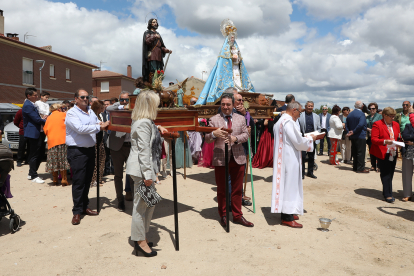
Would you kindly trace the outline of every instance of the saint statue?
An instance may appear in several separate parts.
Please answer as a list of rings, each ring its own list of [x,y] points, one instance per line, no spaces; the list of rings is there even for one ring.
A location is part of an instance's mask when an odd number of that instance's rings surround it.
[[[211,72],[199,97],[195,105],[215,105],[219,100],[224,90],[230,87],[235,87],[238,91],[251,92],[255,92],[253,85],[250,79],[244,64],[240,49],[235,41],[237,37],[237,29],[231,20],[227,19],[221,23],[220,28],[225,40],[215,65]]]
[[[179,86],[179,90],[177,91],[177,95],[178,101],[177,99],[177,104],[179,107],[183,107],[184,106],[183,101],[183,97],[184,93],[183,89]]]
[[[142,74],[144,82],[152,82],[152,78],[156,70],[164,70],[164,64],[163,59],[166,53],[172,53],[172,51],[166,48],[162,39],[160,35],[157,31],[159,25],[157,19],[150,19],[147,26],[148,30],[144,32],[143,38]]]

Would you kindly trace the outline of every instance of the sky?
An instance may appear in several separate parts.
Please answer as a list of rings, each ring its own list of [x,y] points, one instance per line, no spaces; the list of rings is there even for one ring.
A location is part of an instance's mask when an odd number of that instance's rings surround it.
[[[132,65],[133,77],[141,76],[142,37],[149,18],[156,16],[160,24],[159,31],[167,48],[173,51],[167,65],[165,83],[180,81],[191,76],[201,78],[203,70],[205,80],[214,66],[224,40],[219,28],[222,19],[231,18],[238,30],[238,42],[244,62],[257,93],[273,93],[275,99],[284,100],[285,94],[292,93],[299,102],[314,101],[316,107],[327,104],[353,107],[355,100],[361,100],[365,103],[378,102],[380,109],[389,106],[399,108],[404,100],[414,101],[414,33],[414,2],[407,0],[272,0],[226,0],[165,0],[151,1],[129,0],[79,0],[73,1],[21,0],[17,1],[0,0],[0,7],[5,13],[5,32],[18,33],[22,39],[27,32],[26,42],[36,46],[52,45],[55,52],[99,66],[102,60],[102,69],[126,74],[127,65]]]

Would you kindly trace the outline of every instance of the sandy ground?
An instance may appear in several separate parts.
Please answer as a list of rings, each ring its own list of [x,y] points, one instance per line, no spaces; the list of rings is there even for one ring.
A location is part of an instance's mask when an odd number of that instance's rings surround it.
[[[101,214],[96,217],[84,217],[78,226],[71,226],[72,213],[71,187],[50,186],[50,178],[43,184],[35,184],[26,179],[28,166],[24,166],[11,172],[13,198],[9,202],[23,221],[21,229],[16,234],[10,234],[8,218],[3,218],[0,224],[1,263],[0,267],[1,275],[280,275],[284,274],[295,275],[414,275],[414,202],[401,202],[402,193],[401,172],[398,168],[394,179],[395,203],[390,205],[382,200],[382,188],[378,173],[360,174],[353,173],[349,164],[338,168],[327,164],[327,155],[318,158],[317,181],[309,178],[304,179],[305,215],[299,217],[304,229],[293,229],[280,225],[280,215],[270,213],[272,169],[254,170],[254,182],[256,201],[256,214],[251,209],[243,208],[244,216],[256,225],[252,229],[231,223],[230,233],[226,233],[218,221],[214,172],[210,169],[195,167],[187,170],[187,179],[183,180],[183,170],[178,170],[179,227],[180,251],[175,251],[172,177],[163,180],[158,189],[164,200],[156,207],[149,234],[149,240],[155,243],[158,256],[154,258],[135,257],[130,238],[131,202],[127,202],[127,212],[117,212],[113,176],[106,178],[106,182],[101,189]],[[320,217],[337,218],[330,226],[330,232],[325,233],[318,230]],[[96,188],[90,188],[90,207],[96,210]],[[38,170],[43,173],[45,163]],[[250,183],[247,190],[251,194]],[[50,177],[46,173],[41,177]]]

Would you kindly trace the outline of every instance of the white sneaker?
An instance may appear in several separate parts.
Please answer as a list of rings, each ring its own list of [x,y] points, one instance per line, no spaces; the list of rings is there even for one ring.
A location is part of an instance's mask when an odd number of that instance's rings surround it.
[[[32,178],[29,174],[27,177],[28,180],[32,180]]]
[[[39,177],[36,177],[36,178],[31,181],[33,182],[41,184],[44,183],[44,180]]]

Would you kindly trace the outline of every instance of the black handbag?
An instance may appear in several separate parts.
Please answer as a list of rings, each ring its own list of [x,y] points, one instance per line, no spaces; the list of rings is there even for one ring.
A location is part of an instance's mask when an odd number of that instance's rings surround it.
[[[161,196],[158,194],[154,185],[148,186],[145,185],[144,181],[141,181],[137,188],[137,191],[141,197],[144,201],[147,207],[149,208],[153,207],[157,204],[162,200]]]

